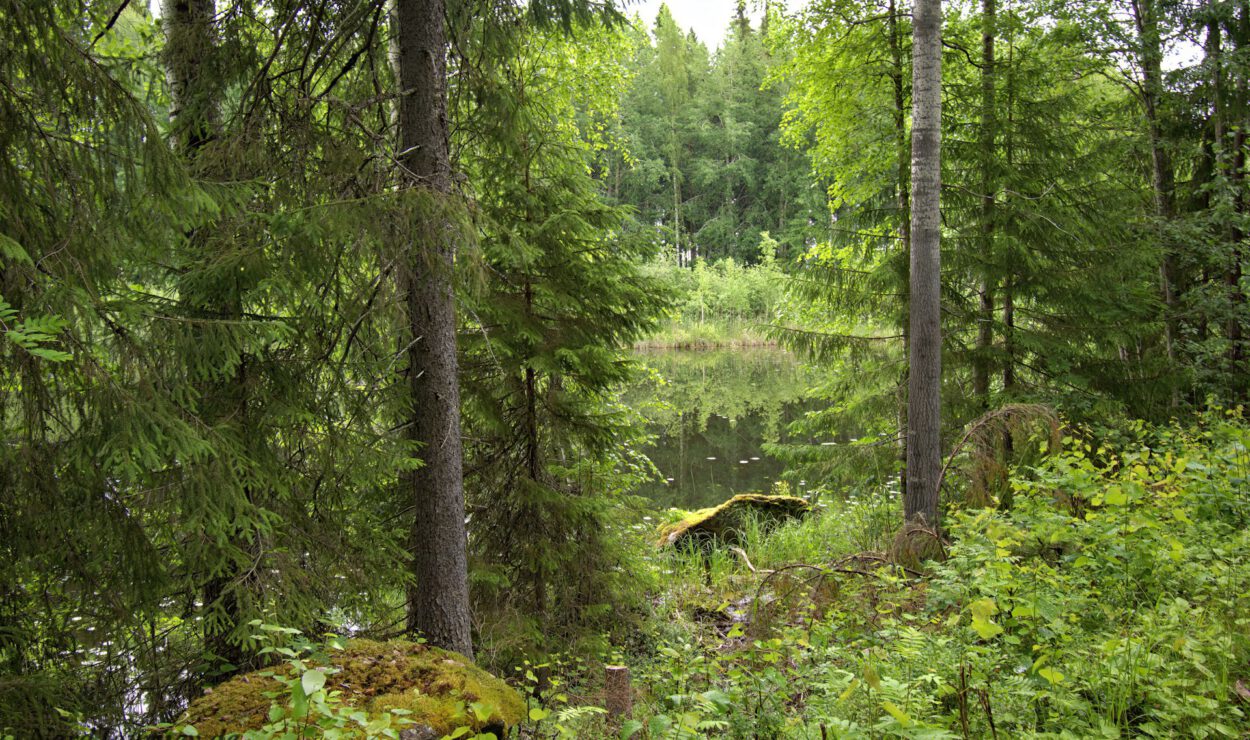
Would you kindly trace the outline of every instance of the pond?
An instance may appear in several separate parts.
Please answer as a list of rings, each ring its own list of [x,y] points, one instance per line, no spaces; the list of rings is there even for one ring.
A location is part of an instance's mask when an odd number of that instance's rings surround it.
[[[655,372],[628,392],[625,400],[645,413],[655,440],[645,451],[661,473],[662,480],[645,485],[636,491],[659,507],[693,509],[716,505],[739,492],[767,492],[784,471],[784,464],[763,452],[764,443],[790,441],[785,428],[811,406],[803,397],[808,385],[808,369],[787,351],[771,347],[712,350],[665,350],[639,351],[636,357]]]

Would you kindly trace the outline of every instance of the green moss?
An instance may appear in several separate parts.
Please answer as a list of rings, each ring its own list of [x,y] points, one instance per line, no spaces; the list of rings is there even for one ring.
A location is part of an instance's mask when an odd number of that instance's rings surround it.
[[[476,731],[494,731],[498,734],[524,720],[525,705],[518,694],[507,684],[479,668],[460,654],[406,641],[381,642],[354,639],[344,649],[331,654],[331,666],[340,670],[330,675],[326,687],[341,691],[345,702],[374,715],[390,709],[405,709],[414,713],[407,718],[445,734],[461,726],[470,726]],[[213,737],[263,727],[272,700],[264,693],[285,690],[277,680],[258,671],[233,678],[192,703],[181,723],[194,725],[202,737]]]
[[[747,516],[756,516],[766,520],[776,521],[804,515],[811,509],[806,500],[795,497],[747,493],[736,495],[718,506],[691,512],[677,522],[662,526],[659,531],[658,545],[662,547],[687,542],[704,543],[714,541],[729,543],[735,542],[739,537]]]

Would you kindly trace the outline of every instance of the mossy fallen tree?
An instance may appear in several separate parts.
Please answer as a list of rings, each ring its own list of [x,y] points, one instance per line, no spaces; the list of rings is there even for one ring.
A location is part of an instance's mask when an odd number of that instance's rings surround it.
[[[734,544],[740,540],[742,531],[749,518],[756,518],[767,524],[775,524],[787,519],[800,517],[810,512],[810,504],[802,498],[751,493],[737,495],[717,506],[690,512],[677,522],[666,524],[660,528],[657,545],[661,547],[693,545]]]
[[[468,659],[457,653],[407,641],[380,642],[354,639],[342,650],[331,653],[327,687],[341,692],[344,702],[371,715],[401,709],[413,728],[439,738],[465,726],[479,733],[493,732],[500,737],[524,719],[525,706],[519,695],[503,681],[472,664]],[[264,727],[275,692],[284,692],[286,687],[273,676],[284,669],[279,667],[238,676],[218,686],[192,703],[178,725],[194,725],[200,737],[217,737]]]

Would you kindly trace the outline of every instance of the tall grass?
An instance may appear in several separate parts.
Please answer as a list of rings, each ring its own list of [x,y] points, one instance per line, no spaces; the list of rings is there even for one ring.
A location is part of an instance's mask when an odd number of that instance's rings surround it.
[[[665,349],[706,349],[775,346],[776,342],[767,335],[763,325],[757,320],[718,317],[702,322],[689,323],[683,320],[671,319],[648,338],[635,343],[635,348],[642,350]]]
[[[771,252],[765,252],[758,265],[744,265],[728,258],[711,264],[699,260],[691,267],[680,267],[670,262],[655,262],[646,267],[649,277],[663,285],[675,299],[668,321],[652,336],[637,344],[638,348],[701,348],[772,345],[765,328],[771,322],[782,299],[784,274],[771,257]]]

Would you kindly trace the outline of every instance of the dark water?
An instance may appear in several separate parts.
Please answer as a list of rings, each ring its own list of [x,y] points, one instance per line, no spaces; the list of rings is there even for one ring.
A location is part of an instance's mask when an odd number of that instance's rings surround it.
[[[768,456],[761,447],[767,442],[787,441],[786,426],[806,410],[803,397],[807,384],[807,371],[793,355],[778,349],[767,347],[725,350],[665,350],[640,352],[637,357],[655,371],[655,376],[628,392],[627,401],[645,412],[657,441],[645,451],[666,479],[645,486],[637,492],[655,502],[656,506],[692,509],[715,505],[737,493],[756,491],[767,492],[783,471],[783,463]]]

